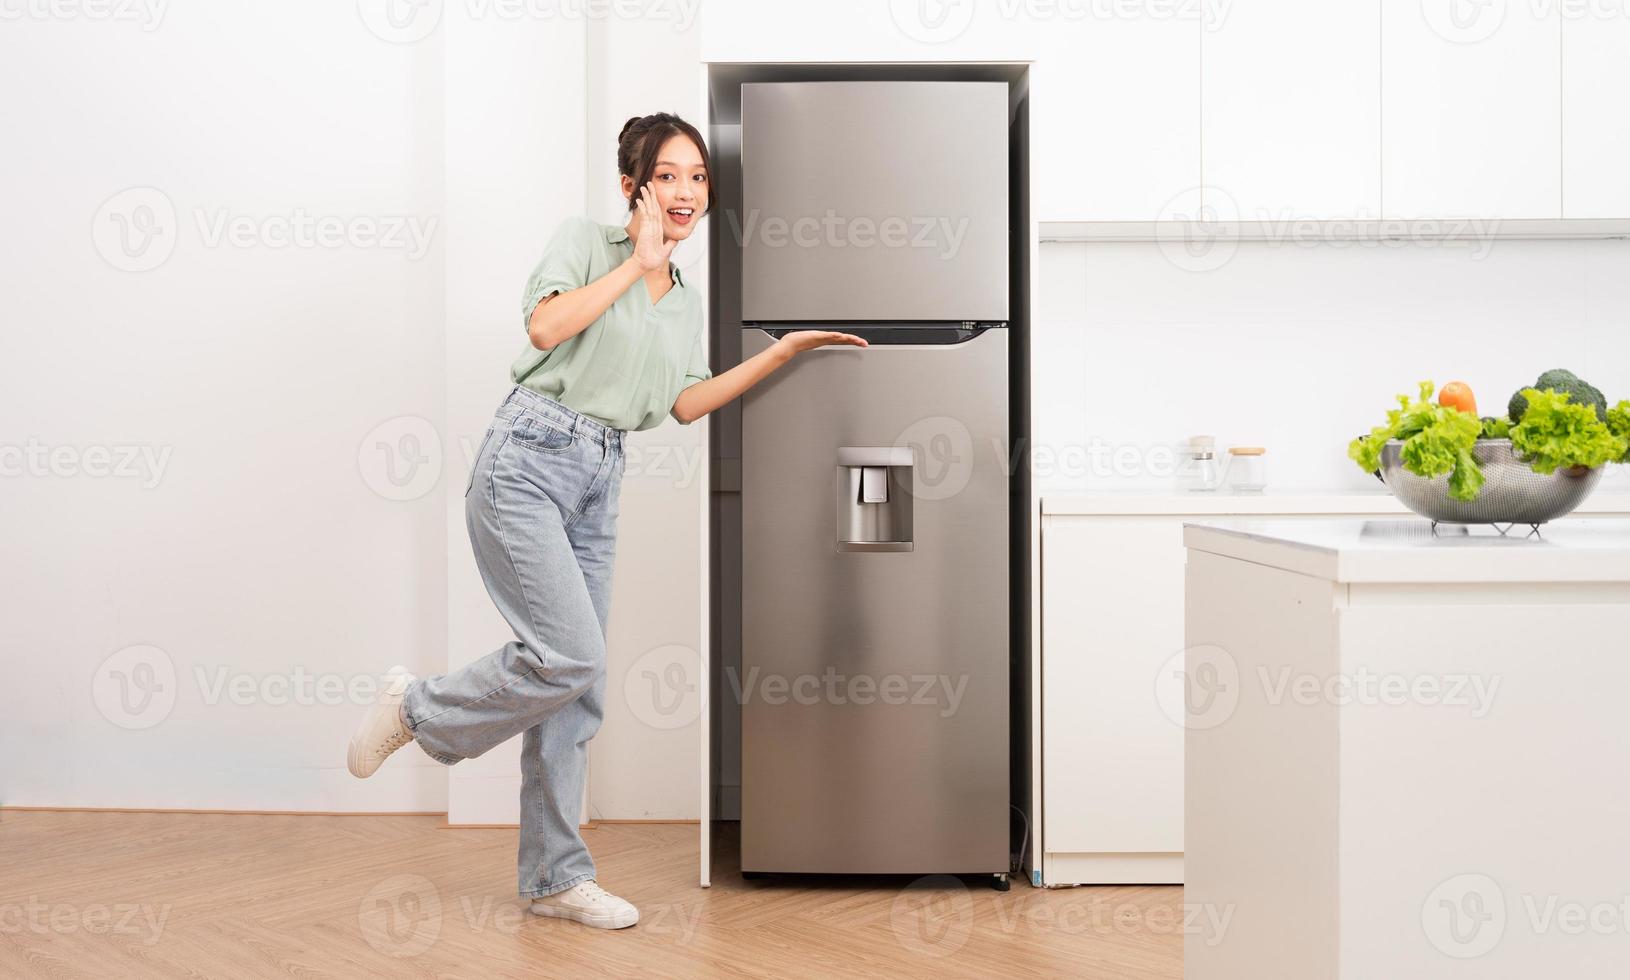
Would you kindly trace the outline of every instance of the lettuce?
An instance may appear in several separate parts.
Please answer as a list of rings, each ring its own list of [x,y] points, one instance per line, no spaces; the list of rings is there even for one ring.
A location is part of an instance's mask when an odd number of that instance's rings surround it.
[[[1622,400],[1607,411],[1607,424],[1611,432],[1626,443],[1626,452],[1619,457],[1617,461],[1623,463],[1630,463],[1630,400]]]
[[[1431,399],[1435,386],[1430,380],[1419,384],[1419,398],[1413,402],[1404,394],[1396,396],[1400,407],[1388,411],[1387,423],[1352,441],[1348,448],[1348,456],[1368,473],[1380,469],[1382,449],[1390,439],[1403,440],[1401,459],[1406,470],[1422,477],[1434,478],[1448,473],[1449,495],[1454,500],[1470,501],[1478,496],[1485,479],[1471,451],[1483,430],[1483,423],[1476,415],[1451,407],[1434,404]]]
[[[1528,461],[1535,472],[1548,475],[1558,469],[1579,466],[1591,468],[1626,458],[1627,438],[1612,429],[1613,413],[1630,406],[1626,401],[1609,413],[1609,423],[1602,423],[1594,406],[1573,401],[1566,392],[1550,391],[1528,388],[1521,393],[1529,403],[1521,422],[1511,428],[1510,436],[1514,450]]]

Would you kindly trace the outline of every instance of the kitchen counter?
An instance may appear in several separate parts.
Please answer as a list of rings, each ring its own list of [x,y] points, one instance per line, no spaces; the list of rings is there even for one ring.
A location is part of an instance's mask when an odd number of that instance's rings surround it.
[[[1237,494],[1225,492],[1193,492],[1116,490],[1042,493],[1041,508],[1044,515],[1120,516],[1177,515],[1271,516],[1276,515],[1393,515],[1414,517],[1389,491],[1379,488],[1372,490],[1296,491]],[[1579,515],[1615,514],[1630,515],[1630,492],[1598,490],[1575,513]]]
[[[1630,520],[1576,517],[1502,537],[1490,528],[1432,530],[1425,520],[1247,521],[1187,524],[1181,713],[1184,718],[1185,905],[1205,912],[1185,938],[1185,975],[1220,980],[1282,976],[1299,978],[1621,976],[1630,957],[1630,851],[1622,840],[1630,819],[1630,729],[1623,712],[1630,681]]]
[[[1630,581],[1630,520],[1581,517],[1550,522],[1535,532],[1523,524],[1503,533],[1488,525],[1432,527],[1431,522],[1412,516],[1396,520],[1268,521],[1209,522],[1185,524],[1184,542],[1192,550],[1235,558],[1346,583],[1371,582],[1547,582]]]

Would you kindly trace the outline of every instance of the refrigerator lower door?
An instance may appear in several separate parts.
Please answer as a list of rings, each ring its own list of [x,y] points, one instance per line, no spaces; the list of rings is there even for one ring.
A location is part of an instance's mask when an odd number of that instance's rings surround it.
[[[989,329],[962,343],[811,350],[745,394],[743,410],[743,660],[726,693],[742,703],[742,869],[747,871],[853,873],[991,873],[1008,871],[1009,483],[1007,329]],[[745,331],[744,360],[774,342],[762,329]]]

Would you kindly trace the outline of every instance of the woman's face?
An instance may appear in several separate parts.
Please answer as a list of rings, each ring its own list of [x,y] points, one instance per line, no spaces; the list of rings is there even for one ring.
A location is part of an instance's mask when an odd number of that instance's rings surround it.
[[[667,140],[658,152],[656,166],[651,179],[663,217],[662,222],[665,239],[681,240],[688,237],[708,207],[708,176],[699,150],[689,138],[683,135],[676,135]],[[632,178],[626,176],[622,178],[625,195],[638,195]]]

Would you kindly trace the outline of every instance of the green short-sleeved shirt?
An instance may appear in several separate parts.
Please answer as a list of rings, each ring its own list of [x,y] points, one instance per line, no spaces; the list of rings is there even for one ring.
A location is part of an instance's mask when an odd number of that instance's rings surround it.
[[[623,292],[603,314],[581,332],[545,352],[529,343],[511,367],[511,379],[605,425],[626,430],[643,430],[659,425],[685,387],[711,377],[702,346],[703,321],[699,294],[670,263],[673,286],[654,304],[642,279]],[[602,224],[586,217],[571,217],[555,230],[527,284],[523,300],[523,329],[538,303],[550,294],[578,288],[607,274],[633,254],[633,244],[624,227]]]

